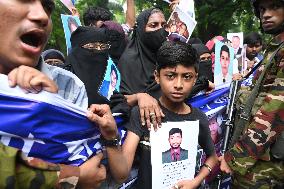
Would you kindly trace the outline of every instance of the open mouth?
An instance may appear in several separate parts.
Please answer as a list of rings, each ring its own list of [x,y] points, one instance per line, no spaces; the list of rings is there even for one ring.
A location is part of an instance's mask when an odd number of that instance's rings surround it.
[[[37,48],[41,46],[43,44],[44,40],[44,34],[41,32],[32,31],[27,33],[26,33],[21,36],[20,38],[22,41],[24,43],[32,47]]]

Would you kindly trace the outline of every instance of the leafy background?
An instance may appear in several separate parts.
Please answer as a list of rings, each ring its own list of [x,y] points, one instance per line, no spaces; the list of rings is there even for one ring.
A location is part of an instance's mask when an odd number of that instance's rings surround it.
[[[254,16],[250,1],[236,0],[195,0],[195,9],[197,24],[192,37],[198,37],[205,43],[214,36],[219,35],[226,36],[226,33],[231,32],[242,32],[247,33],[251,31],[259,31],[259,23],[256,17]],[[56,9],[52,17],[53,23],[53,31],[49,40],[46,48],[54,48],[66,53],[66,48],[62,24],[60,18],[60,14],[70,14],[69,10],[58,0],[56,0]],[[125,4],[125,0],[77,0],[76,7],[80,13],[82,22],[82,16],[85,9],[90,6],[100,6],[109,9],[114,15],[116,21],[120,23],[125,23],[125,14],[123,10],[123,5]],[[135,0],[135,7],[137,16],[143,9],[155,6],[163,10],[167,19],[169,17],[170,13],[169,5],[162,0]]]

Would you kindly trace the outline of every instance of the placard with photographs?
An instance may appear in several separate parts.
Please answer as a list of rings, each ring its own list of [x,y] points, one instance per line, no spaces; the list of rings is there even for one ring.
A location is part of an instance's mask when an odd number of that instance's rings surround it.
[[[199,125],[199,121],[184,121],[180,122],[170,122],[162,123],[162,127],[155,131],[152,130],[150,133],[151,143],[151,152],[152,174],[152,188],[169,189],[173,187],[178,181],[186,179],[193,179],[195,174],[196,160],[197,151],[198,143]]]
[[[231,44],[234,50],[234,54],[238,57],[241,55],[243,44],[243,32],[238,32],[240,33],[227,33],[227,40],[228,38],[231,42]]]
[[[109,58],[107,68],[105,72],[104,78],[98,92],[99,92],[99,94],[105,97],[109,100],[110,100],[110,98],[115,91],[118,92],[119,92],[120,83],[121,79],[120,73],[118,69],[114,63],[111,58]]]
[[[220,86],[227,83],[231,83],[233,75],[233,67],[234,53],[234,49],[226,44],[223,43],[219,41],[218,40],[215,44],[215,55],[214,74],[214,83],[216,86]]]
[[[172,41],[177,41],[188,42],[189,39],[197,23],[193,18],[186,13],[184,12],[177,6],[173,12],[172,13],[167,23],[167,27],[166,30],[170,32],[169,33],[168,39]]]
[[[195,20],[195,15],[194,0],[180,0],[178,5],[176,6],[180,6],[178,7],[190,16]],[[168,3],[171,3],[175,0],[163,0]]]
[[[61,14],[61,18],[63,26],[65,37],[67,50],[67,54],[69,54],[70,53],[72,48],[71,45],[71,40],[70,42],[71,35],[80,25],[81,27],[81,23],[78,16],[74,16]]]

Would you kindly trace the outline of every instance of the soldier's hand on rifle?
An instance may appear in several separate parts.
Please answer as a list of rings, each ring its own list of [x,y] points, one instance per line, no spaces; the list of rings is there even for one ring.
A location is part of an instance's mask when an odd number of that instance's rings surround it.
[[[241,80],[242,79],[242,75],[239,73],[235,73],[237,74],[233,74],[233,78],[234,82],[236,80]]]
[[[232,174],[232,171],[227,163],[224,158],[224,156],[220,156],[218,159],[220,163],[220,170],[228,174]]]

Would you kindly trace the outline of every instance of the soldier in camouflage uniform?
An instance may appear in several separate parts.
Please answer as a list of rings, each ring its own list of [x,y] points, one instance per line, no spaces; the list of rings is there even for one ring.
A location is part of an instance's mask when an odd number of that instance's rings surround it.
[[[284,48],[281,47],[280,51],[278,52],[273,60],[272,65],[267,71],[260,88],[251,113],[251,117],[248,122],[241,137],[224,155],[219,158],[221,165],[221,170],[232,174],[233,178],[233,188],[255,188],[259,189],[280,188],[284,188],[284,169],[283,160],[274,158],[270,152],[276,140],[284,130],[284,55]],[[263,66],[268,65],[268,59],[284,40],[284,0],[252,0],[256,15],[260,20],[263,32],[273,35],[274,39],[268,47],[263,62]],[[256,74],[254,79],[257,80],[260,74]],[[259,72],[264,69],[258,69]]]
[[[41,72],[43,65],[49,66],[39,61],[41,52],[44,48],[51,30],[51,14],[54,8],[54,0],[34,0],[30,1],[16,0],[0,0],[0,74],[8,75],[11,87],[17,86],[28,92],[36,93],[43,90],[56,93],[58,88],[62,90],[63,98],[74,99],[74,104],[81,104],[81,101],[85,101],[85,98],[79,99],[80,95],[84,97],[86,92],[83,83],[75,81],[75,76],[71,76],[67,78],[70,84],[69,89],[73,88],[77,89],[76,94],[66,88],[61,88],[63,84],[56,83],[46,75]],[[0,188],[14,189],[37,188],[47,189],[50,188],[97,188],[106,177],[106,172],[105,167],[101,164],[102,154],[96,155],[78,167],[66,165],[57,165],[45,162],[35,158],[27,158],[20,150],[0,144]],[[87,116],[90,120],[96,122],[99,127],[104,138],[108,139],[112,139],[117,136],[117,128],[108,106],[104,105],[92,105]],[[112,153],[116,153],[117,149],[113,147],[110,153],[107,148],[108,156],[115,157]],[[46,72],[51,73],[53,66],[46,68]],[[55,80],[53,76],[49,76]]]

